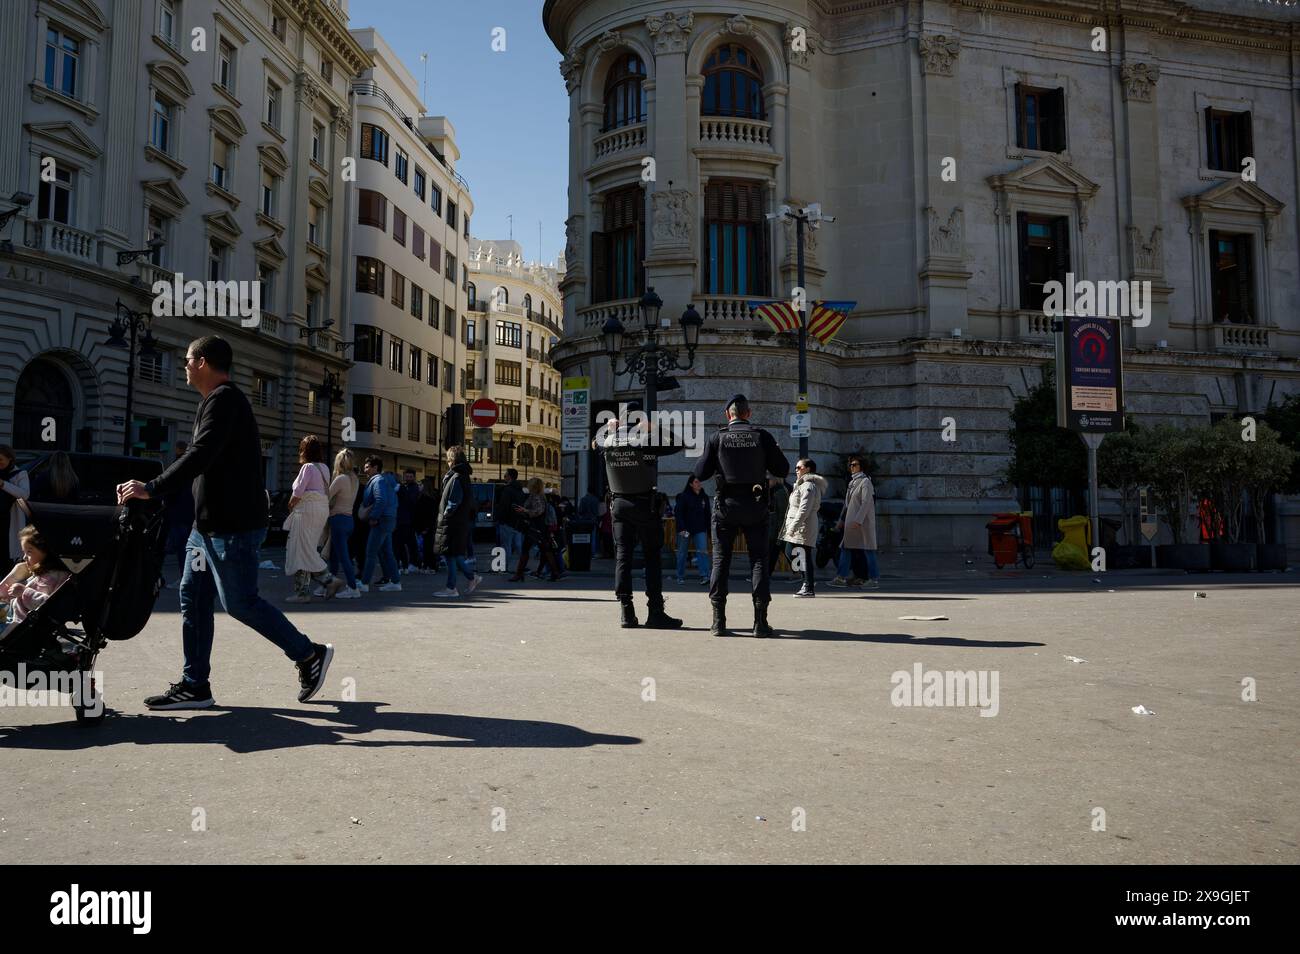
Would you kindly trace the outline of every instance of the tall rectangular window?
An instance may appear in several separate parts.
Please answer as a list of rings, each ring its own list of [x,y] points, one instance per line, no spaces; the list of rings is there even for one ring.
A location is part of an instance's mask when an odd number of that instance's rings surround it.
[[[422,228],[412,222],[412,251],[415,256],[422,261],[425,259],[425,234]]]
[[[442,368],[443,390],[447,393],[454,393],[454,367],[450,362],[442,361]]]
[[[400,308],[405,308],[406,304],[406,284],[404,276],[396,271],[392,272],[392,290],[391,303]]]
[[[505,425],[519,425],[521,422],[521,405],[519,401],[498,401],[499,415],[499,423]]]
[[[212,161],[211,182],[222,189],[229,189],[231,181],[231,162],[233,151],[232,145],[219,136],[214,135],[212,146]]]
[[[449,252],[445,252],[445,276],[450,280],[454,282],[456,277],[457,265],[456,257]]]
[[[441,245],[430,235],[428,239],[429,243],[429,262],[430,266],[435,273],[440,272],[443,260],[443,253]]]
[[[439,385],[439,361],[434,355],[430,355],[427,364],[427,384],[435,388]]]
[[[446,216],[446,220],[454,232],[458,225],[458,209],[455,202],[448,200],[446,204],[447,208]]]
[[[158,35],[170,45],[175,46],[176,20],[176,7],[175,0],[159,0]]]
[[[438,416],[431,412],[425,412],[425,444],[437,446]],[[431,363],[431,367],[436,368],[436,364]],[[436,385],[436,381],[429,382]]]
[[[333,65],[331,60],[327,58],[322,58],[320,64],[320,74],[326,83],[331,83],[333,74]]]
[[[308,242],[318,246],[322,246],[322,237],[321,220],[323,213],[321,207],[313,203],[309,203],[308,223]]]
[[[223,281],[226,271],[226,264],[228,253],[228,246],[215,239],[209,239],[208,248],[208,265],[207,272],[209,281]]]
[[[394,170],[396,178],[404,184],[408,182],[409,155],[399,147],[395,151],[395,155]]]
[[[758,183],[741,181],[708,182],[705,194],[704,237],[705,291],[710,294],[735,295],[740,296],[766,294],[768,286],[766,223],[763,207],[762,187]]]
[[[496,344],[514,348],[522,348],[522,325],[518,323],[502,321],[496,321]]]
[[[321,163],[323,160],[323,151],[324,129],[323,125],[319,122],[313,121],[312,126],[311,151],[311,158],[314,162]]]
[[[235,85],[235,46],[224,39],[219,42],[217,83],[225,90],[233,93]]]
[[[432,328],[438,329],[441,322],[441,314],[442,308],[440,300],[432,295],[429,296],[428,323]]]
[[[431,185],[431,206],[436,215],[442,216],[442,193],[440,188],[436,185]]]
[[[81,41],[58,28],[51,26],[47,31],[44,68],[44,78],[46,87],[73,98],[77,97],[81,54]],[[11,23],[11,29],[18,28]]]
[[[265,121],[267,125],[274,129],[279,130],[281,90],[277,84],[268,80],[266,92],[266,104]]]
[[[277,202],[279,187],[279,178],[263,168],[261,178],[260,201],[260,209],[263,214],[272,219],[276,218]]]
[[[1016,84],[1017,147],[1021,148],[1052,152],[1063,152],[1066,148],[1065,102],[1063,88],[1045,89]]]
[[[38,219],[49,220],[68,225],[74,224],[75,207],[74,176],[72,170],[56,164],[54,182],[41,181],[38,190]]]
[[[423,377],[423,354],[420,348],[413,346],[410,349],[408,359],[408,374],[410,378],[417,381],[421,381]]]
[[[408,407],[407,440],[419,442],[420,437],[420,429],[421,411],[415,407]]]
[[[414,167],[413,190],[422,202],[426,199],[426,172],[417,165]]]
[[[1057,281],[1064,283],[1071,266],[1069,238],[1069,219],[1065,216],[1048,216],[1019,212],[1017,218],[1020,273],[1020,307],[1025,310],[1042,311],[1046,296],[1044,289],[1046,282]]]
[[[272,11],[271,26],[273,34],[282,42],[287,41],[287,21],[283,12],[277,9]]]
[[[401,373],[404,369],[404,357],[405,349],[403,340],[394,336],[390,336],[389,341],[389,359],[388,366],[389,370],[395,371]]]
[[[171,219],[156,209],[150,208],[148,216],[147,231],[147,242],[160,240],[165,244],[150,251],[149,260],[154,266],[163,267],[166,263],[167,250],[170,234]]]
[[[393,239],[400,245],[406,246],[407,218],[404,212],[396,206],[394,206],[393,215]]]
[[[445,336],[450,337],[455,337],[456,312],[449,306],[444,306],[444,324],[443,328]]]
[[[380,428],[378,409],[378,399],[371,395],[353,393],[352,415],[356,422],[357,430],[361,432],[378,432]]]
[[[162,98],[159,94],[155,93],[153,98],[152,119],[150,135],[150,143],[156,148],[164,153],[171,155],[173,151],[172,131],[174,123],[175,107]]]
[[[259,263],[258,268],[259,296],[260,294],[261,309],[272,314],[277,314],[275,299],[276,285],[276,270],[267,264]],[[311,324],[310,317],[307,324]]]
[[[401,438],[401,427],[403,415],[403,406],[399,402],[388,401],[389,414],[388,419],[387,432],[390,437]]]
[[[1242,161],[1253,154],[1251,113],[1247,111],[1230,111],[1207,108],[1205,112],[1207,163],[1209,169],[1238,173],[1242,172]]]
[[[363,123],[361,127],[361,152],[363,157],[372,160],[377,161],[387,166],[389,150],[389,135],[379,126]]]
[[[1211,230],[1208,235],[1211,258],[1211,301],[1213,321],[1240,324],[1255,323],[1252,235]]]
[[[423,289],[418,285],[411,283],[410,288],[410,312],[412,316],[423,321],[425,293]]]

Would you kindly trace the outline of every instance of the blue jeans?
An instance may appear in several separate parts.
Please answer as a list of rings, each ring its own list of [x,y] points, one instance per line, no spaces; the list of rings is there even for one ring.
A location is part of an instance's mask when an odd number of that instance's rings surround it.
[[[847,579],[854,568],[861,568],[863,561],[866,566],[867,578],[871,580],[879,580],[879,573],[875,550],[852,549],[841,547],[837,563],[837,575],[842,578]]]
[[[193,529],[187,541],[187,557],[179,591],[184,653],[184,679],[191,683],[206,683],[210,676],[210,659],[213,642],[215,598],[219,596],[223,607],[232,618],[250,627],[281,649],[292,661],[299,662],[311,656],[313,649],[309,638],[296,629],[280,611],[258,595],[257,579],[259,549],[267,531],[263,529],[235,534],[207,535]],[[194,569],[201,554],[204,569]]]
[[[337,514],[329,516],[328,521],[331,542],[328,565],[331,574],[338,575],[341,566],[347,585],[350,589],[355,589],[357,582],[355,571],[349,549],[350,540],[354,527],[353,517],[349,514]]]
[[[393,550],[392,537],[396,522],[396,516],[380,518],[378,526],[371,526],[367,539],[365,558],[360,583],[370,585],[377,560],[381,562],[385,576],[389,582],[400,582],[400,576]]]
[[[456,589],[456,573],[458,565],[466,580],[472,580],[475,576],[473,556],[446,556],[447,570],[447,589]]]
[[[498,540],[505,552],[507,568],[513,567],[518,561],[518,557],[524,546],[524,535],[520,530],[498,523]]]
[[[676,578],[680,580],[685,578],[685,572],[688,556],[688,546],[693,544],[695,549],[695,556],[698,572],[702,578],[708,579],[711,571],[711,564],[708,552],[708,534],[705,530],[685,536],[678,534],[676,573]]]

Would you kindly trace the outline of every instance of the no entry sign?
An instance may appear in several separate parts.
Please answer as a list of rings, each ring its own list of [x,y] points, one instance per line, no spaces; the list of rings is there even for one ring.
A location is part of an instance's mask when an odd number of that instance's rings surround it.
[[[470,408],[470,416],[473,423],[476,427],[491,428],[498,420],[498,406],[493,400],[486,398],[479,398],[473,402]]]

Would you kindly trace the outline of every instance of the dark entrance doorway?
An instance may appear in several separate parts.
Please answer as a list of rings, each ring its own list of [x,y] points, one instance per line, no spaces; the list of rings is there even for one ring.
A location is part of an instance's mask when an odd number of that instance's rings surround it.
[[[15,392],[15,409],[13,433],[13,445],[18,448],[39,448],[45,450],[72,450],[73,428],[76,394],[70,377],[66,370],[56,362],[47,358],[37,358],[26,366],[19,377]],[[54,441],[42,440],[45,429],[43,422],[47,417],[54,420]]]

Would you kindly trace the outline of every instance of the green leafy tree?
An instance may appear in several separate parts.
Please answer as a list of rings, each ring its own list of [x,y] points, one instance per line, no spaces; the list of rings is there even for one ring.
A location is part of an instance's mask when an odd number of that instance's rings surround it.
[[[1294,481],[1296,470],[1300,465],[1300,452],[1287,445],[1280,434],[1267,424],[1260,422],[1257,427],[1255,442],[1245,442],[1243,484],[1250,501],[1256,529],[1256,541],[1262,543],[1266,540],[1265,516],[1268,502],[1274,493],[1284,490],[1290,481]]]
[[[1136,540],[1136,530],[1132,524],[1138,488],[1143,482],[1143,434],[1131,418],[1126,421],[1126,430],[1107,435],[1098,449],[1098,477],[1100,485],[1119,491],[1124,524],[1125,539],[1131,543]]]
[[[1010,436],[1011,458],[1004,472],[1008,481],[1020,487],[1039,485],[1077,490],[1085,489],[1087,482],[1087,455],[1085,446],[1075,433],[1057,426],[1054,372],[1050,365],[1045,368],[1044,380],[1012,407]]]
[[[1175,544],[1182,544],[1188,535],[1188,528],[1196,512],[1192,492],[1205,483],[1201,458],[1203,438],[1199,432],[1207,429],[1186,430],[1165,424],[1141,432],[1139,443],[1142,465],[1140,482],[1149,484],[1158,507],[1163,511]]]
[[[1270,405],[1262,418],[1276,431],[1280,444],[1296,453],[1290,471],[1278,491],[1289,494],[1300,493],[1300,392],[1290,395],[1279,405]]]

